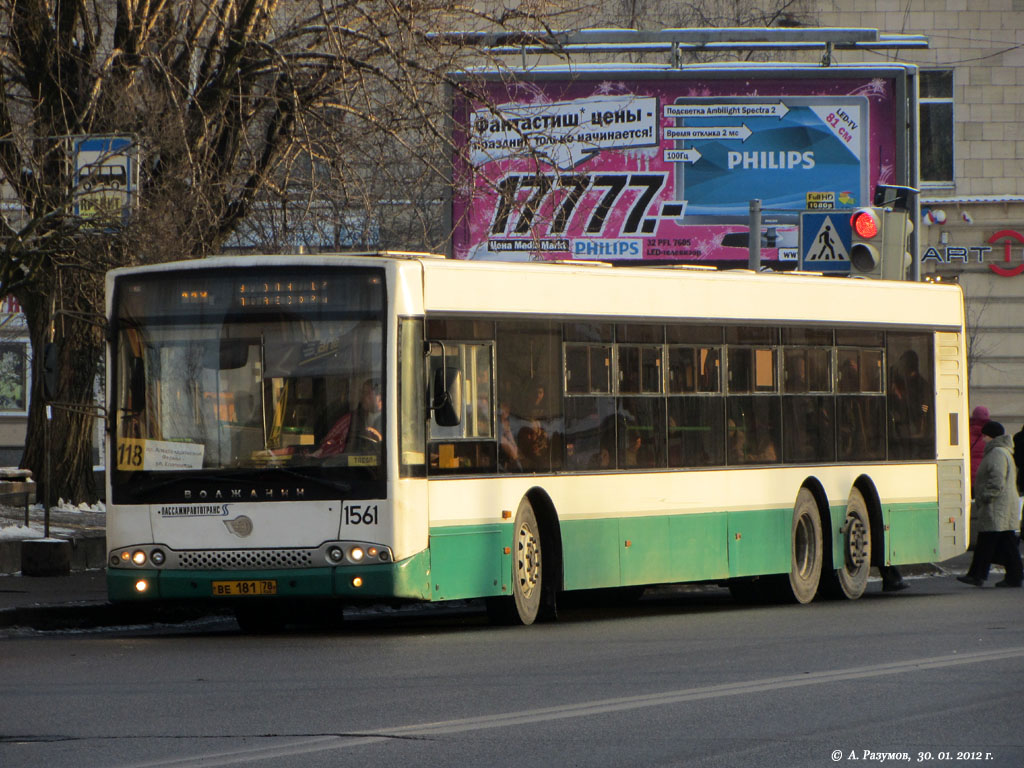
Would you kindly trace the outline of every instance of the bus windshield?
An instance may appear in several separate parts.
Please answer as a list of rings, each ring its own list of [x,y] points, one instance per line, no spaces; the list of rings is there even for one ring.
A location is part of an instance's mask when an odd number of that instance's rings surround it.
[[[299,278],[269,281],[188,274],[173,288],[139,280],[119,291],[114,396],[117,416],[114,459],[118,472],[162,473],[276,468],[356,468],[382,479],[384,438],[383,376],[383,277],[375,271],[320,281]]]

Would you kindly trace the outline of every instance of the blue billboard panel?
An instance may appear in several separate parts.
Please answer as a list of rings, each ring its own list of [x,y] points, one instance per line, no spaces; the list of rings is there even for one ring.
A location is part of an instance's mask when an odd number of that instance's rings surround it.
[[[667,129],[667,135],[676,138],[677,149],[699,152],[692,161],[676,163],[676,192],[686,203],[687,222],[737,222],[747,218],[750,199],[759,199],[765,217],[781,222],[796,223],[798,212],[808,208],[808,193],[829,198],[836,207],[854,207],[867,198],[867,131],[863,129],[868,104],[864,97],[786,98],[770,105],[763,99],[680,99],[666,111],[677,115],[677,129]]]

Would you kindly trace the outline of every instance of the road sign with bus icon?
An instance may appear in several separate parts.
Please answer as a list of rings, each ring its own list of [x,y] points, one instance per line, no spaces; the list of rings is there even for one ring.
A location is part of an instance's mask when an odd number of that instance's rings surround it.
[[[132,204],[136,185],[137,169],[134,142],[128,137],[122,136],[85,137],[75,141],[74,148],[76,183],[75,214],[81,218],[94,220],[112,224],[120,221]]]

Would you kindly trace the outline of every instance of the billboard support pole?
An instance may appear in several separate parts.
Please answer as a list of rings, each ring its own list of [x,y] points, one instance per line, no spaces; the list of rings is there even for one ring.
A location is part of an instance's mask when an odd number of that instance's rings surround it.
[[[748,268],[754,271],[759,271],[761,264],[761,199],[751,199],[749,206],[749,230],[748,243],[749,247]]]

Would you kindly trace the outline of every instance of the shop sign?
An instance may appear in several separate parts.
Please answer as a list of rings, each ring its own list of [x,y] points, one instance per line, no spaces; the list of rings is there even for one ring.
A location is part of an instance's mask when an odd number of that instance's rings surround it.
[[[985,263],[987,254],[997,250],[998,244],[1002,245],[1003,261],[1007,266],[1003,266],[997,263],[989,263],[988,267],[994,273],[1003,277],[1014,277],[1024,272],[1024,235],[1016,231],[1007,229],[996,232],[986,241],[989,245],[928,247],[922,254],[921,263],[933,261],[943,264],[961,263],[965,264],[970,262]],[[1015,249],[1018,255],[1014,266],[1014,253]]]

